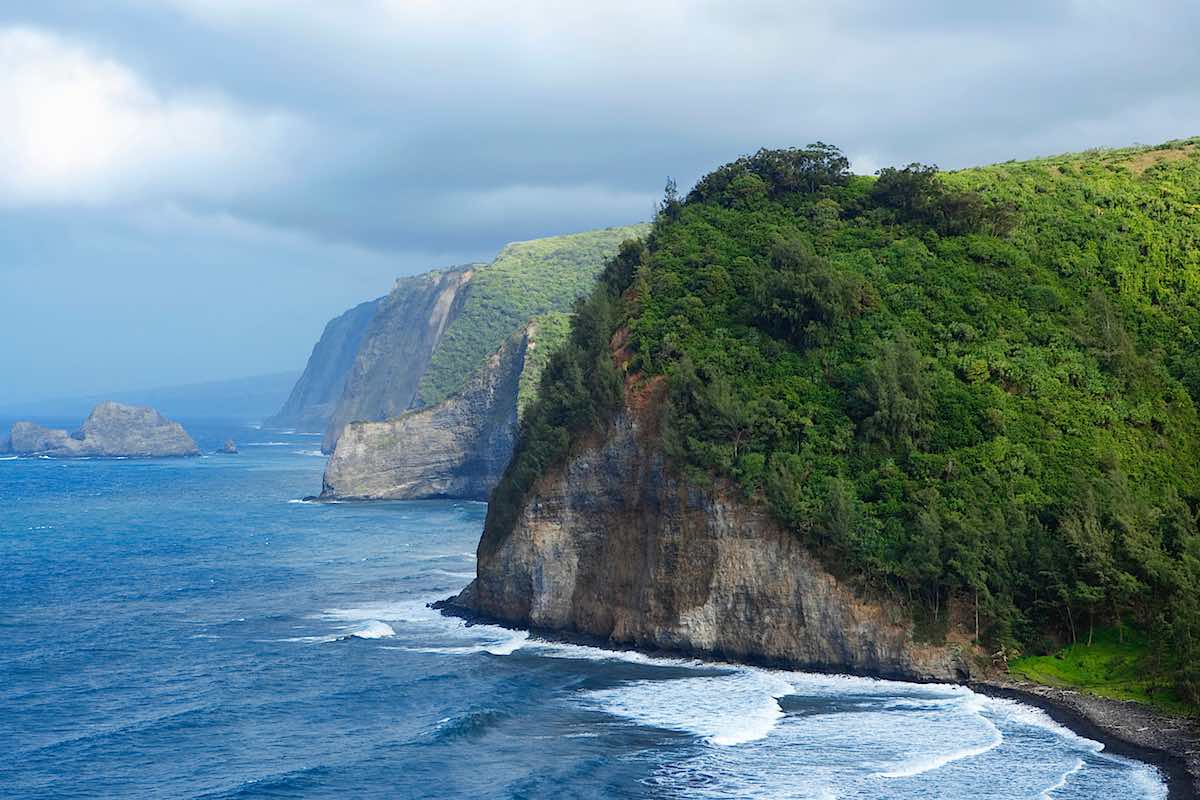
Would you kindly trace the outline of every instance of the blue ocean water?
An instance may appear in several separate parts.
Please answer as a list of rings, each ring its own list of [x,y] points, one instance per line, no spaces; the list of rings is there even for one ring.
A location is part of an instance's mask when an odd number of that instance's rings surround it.
[[[426,608],[470,581],[484,505],[446,502],[323,505],[299,502],[320,486],[319,437],[195,423],[188,426],[208,450],[231,434],[243,446],[241,455],[181,460],[0,460],[0,796],[7,798],[1022,798],[1164,798],[1166,789],[1155,769],[1114,756],[1055,723],[1038,710],[963,689],[712,664],[538,640],[501,627],[467,625]]]

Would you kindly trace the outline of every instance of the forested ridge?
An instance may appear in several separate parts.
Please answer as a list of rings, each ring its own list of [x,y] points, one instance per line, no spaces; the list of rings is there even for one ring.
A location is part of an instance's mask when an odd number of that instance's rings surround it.
[[[763,501],[837,573],[908,604],[924,636],[944,636],[952,602],[982,644],[1016,655],[1088,643],[1097,631],[1142,643],[1133,665],[1144,690],[1200,701],[1200,418],[1200,139],[1147,148],[1100,151],[944,173],[916,164],[867,177],[852,175],[841,152],[827,145],[756,153],[715,170],[681,198],[671,183],[647,238],[626,243],[590,296],[576,305],[568,343],[550,359],[538,398],[524,414],[517,452],[491,502],[484,547],[505,537],[538,477],[565,459],[574,443],[605,427],[623,407],[623,370],[638,380],[667,379],[662,444],[675,468],[702,482],[726,479],[749,499]],[[610,346],[618,329],[632,356],[616,366]]]
[[[441,338],[420,381],[420,400],[425,405],[435,405],[460,389],[487,358],[515,331],[535,316],[567,311],[577,298],[588,293],[604,264],[625,238],[642,235],[648,226],[630,225],[589,231],[507,244],[490,264],[479,266],[466,291],[462,309]],[[552,321],[548,334],[558,332]]]

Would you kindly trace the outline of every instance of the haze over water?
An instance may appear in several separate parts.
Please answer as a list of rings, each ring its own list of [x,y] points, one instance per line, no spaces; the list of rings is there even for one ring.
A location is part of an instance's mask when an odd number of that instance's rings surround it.
[[[521,632],[444,617],[425,605],[460,590],[471,578],[484,505],[454,502],[315,505],[298,501],[321,485],[316,437],[189,425],[207,452],[231,434],[242,444],[242,455],[183,460],[0,460],[0,742],[0,795],[7,797],[250,798],[254,797],[505,798],[575,797],[594,798],[1159,798],[1167,793],[1159,775],[1149,767],[1108,754],[1031,708],[950,686],[922,685],[731,666],[538,640]]]

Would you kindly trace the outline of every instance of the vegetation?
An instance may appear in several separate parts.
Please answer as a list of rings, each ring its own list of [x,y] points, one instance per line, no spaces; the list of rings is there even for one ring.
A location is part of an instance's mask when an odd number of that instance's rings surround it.
[[[1141,630],[1136,669],[1146,678],[1136,691],[1168,690],[1191,703],[1200,703],[1200,417],[1200,139],[1154,147],[1104,151],[945,173],[920,165],[882,171],[876,178],[851,175],[842,154],[828,145],[758,153],[717,169],[681,200],[671,183],[646,243],[626,242],[591,295],[575,307],[569,341],[546,365],[538,397],[525,414],[515,457],[493,497],[483,546],[503,540],[538,477],[611,420],[622,406],[623,380],[667,380],[662,442],[674,466],[699,482],[721,479],[765,504],[839,574],[908,605],[927,631],[945,630],[951,613],[982,642],[1015,653],[1052,651],[1063,642],[1096,648],[1102,626]],[[619,363],[611,353],[615,333],[623,346]]]
[[[542,373],[549,361],[551,355],[567,341],[570,328],[570,315],[564,312],[550,312],[532,319],[533,328],[522,371],[519,378],[517,404],[519,414],[523,414],[526,408],[536,395]]]
[[[460,389],[465,382],[510,335],[533,317],[553,311],[567,312],[576,298],[590,291],[597,275],[624,239],[643,234],[648,226],[635,225],[546,238],[507,245],[490,265],[480,268],[469,284],[462,309],[444,333],[419,384],[420,399],[427,404],[435,404]]]
[[[1090,645],[1085,642],[1068,645],[1050,655],[1026,656],[1010,663],[1009,673],[1044,685],[1081,688],[1102,697],[1146,703],[1168,713],[1185,714],[1192,710],[1188,705],[1163,692],[1153,674],[1146,671],[1150,644],[1146,636],[1136,631],[1106,628],[1097,630]]]

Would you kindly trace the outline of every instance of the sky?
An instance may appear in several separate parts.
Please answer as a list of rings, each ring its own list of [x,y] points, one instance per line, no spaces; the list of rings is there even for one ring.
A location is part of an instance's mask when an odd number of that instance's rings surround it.
[[[327,320],[358,302],[386,293],[396,277],[491,257],[506,242],[648,219],[668,177],[685,187],[718,165],[757,149],[824,141],[841,147],[858,173],[915,160],[950,168],[1106,146],[1156,142],[1200,134],[1200,4],[1192,0],[1010,0],[1000,3],[929,0],[580,2],[465,0],[0,0],[0,405],[39,398],[196,382],[299,369]]]

